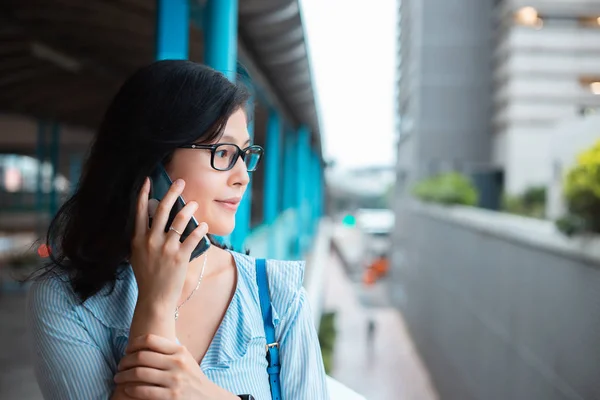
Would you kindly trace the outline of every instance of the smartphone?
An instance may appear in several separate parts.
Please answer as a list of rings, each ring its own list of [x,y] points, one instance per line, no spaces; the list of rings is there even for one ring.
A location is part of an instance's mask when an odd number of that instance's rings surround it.
[[[149,199],[155,199],[160,202],[168,192],[172,184],[172,181],[161,162],[154,170],[150,176],[151,184]],[[182,210],[186,204],[181,194],[177,199],[173,207],[170,212],[168,220],[165,227],[165,232],[168,232],[178,212]],[[210,246],[210,241],[205,235],[191,254],[190,261],[202,255]],[[180,238],[180,242],[183,242],[199,225],[194,216],[192,216]],[[150,225],[152,222],[152,218],[150,218]]]

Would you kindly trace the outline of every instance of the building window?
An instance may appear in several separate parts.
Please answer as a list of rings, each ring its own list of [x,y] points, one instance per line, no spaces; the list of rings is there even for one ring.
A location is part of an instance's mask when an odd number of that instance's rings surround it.
[[[579,17],[578,20],[578,24],[583,27],[590,28],[596,28],[596,29],[600,28],[600,16],[588,16],[584,17]]]
[[[533,7],[527,6],[529,7],[523,7],[516,11],[514,15],[514,19],[516,24],[524,26],[528,26],[537,29],[541,29],[544,23],[542,18],[539,15],[537,10]]]
[[[600,76],[584,76],[579,78],[579,81],[581,86],[595,95],[600,95]]]

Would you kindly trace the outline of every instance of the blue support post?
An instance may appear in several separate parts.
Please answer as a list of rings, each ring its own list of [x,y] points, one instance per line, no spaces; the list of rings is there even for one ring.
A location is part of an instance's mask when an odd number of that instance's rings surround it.
[[[309,147],[307,158],[306,185],[306,230],[307,240],[312,238],[314,231],[314,207],[315,185],[314,178],[315,174],[314,157],[313,152]]]
[[[320,162],[319,157],[317,153],[313,152],[312,155],[312,168],[311,187],[313,188],[313,192],[311,198],[312,210],[312,231],[313,235],[317,233],[319,215],[318,214],[318,203],[320,187],[320,174],[319,170],[320,166]]]
[[[56,179],[58,175],[59,165],[60,137],[60,125],[57,123],[53,123],[52,125],[51,138],[50,149],[51,155],[50,153],[52,168],[51,184],[50,193],[50,200],[49,211],[51,216],[53,216],[57,213],[59,205],[59,201],[58,194],[56,190]]]
[[[189,0],[157,0],[156,31],[156,39],[155,56],[156,60],[173,59],[188,59],[189,49],[189,30],[190,8]]]
[[[235,228],[229,238],[224,238],[224,242],[230,242],[234,249],[234,250],[242,252],[245,240],[250,232],[251,218],[252,190],[252,176],[250,176],[250,182],[249,182],[244,195],[236,213],[236,223]],[[247,109],[249,121],[248,130],[251,140],[254,138],[254,106],[253,97],[251,97]]]
[[[279,115],[275,109],[270,109],[267,125],[265,172],[264,201],[264,222],[273,228],[280,210],[279,201],[281,189],[280,184],[280,176],[281,170],[280,166],[281,154],[281,121]],[[268,250],[270,258],[277,258],[277,242],[275,236],[277,233],[272,231],[269,237]]]
[[[203,15],[204,51],[204,63],[214,69],[223,73],[231,81],[235,81],[237,76],[237,38],[238,16],[238,0],[207,0]],[[230,237],[218,238],[222,242],[229,242],[235,250],[242,251],[243,244],[250,229],[251,195],[251,185],[249,184],[243,199],[238,208],[236,215],[236,226]],[[253,137],[253,121],[248,126],[249,134]],[[249,118],[253,112],[251,104],[249,110]]]
[[[40,120],[38,123],[37,136],[36,151],[36,155],[38,163],[38,167],[36,181],[36,187],[35,208],[38,213],[42,212],[44,208],[43,176],[42,172],[43,168],[43,164],[45,160],[46,150],[45,142],[46,130],[46,123]]]
[[[298,256],[301,257],[305,251],[308,222],[309,215],[307,211],[309,199],[307,195],[308,191],[308,186],[310,175],[310,134],[306,126],[301,126],[298,131],[297,158],[297,189],[296,194],[297,198],[296,203],[298,214],[298,243],[297,248]]]
[[[280,158],[281,152],[280,148],[281,136],[281,125],[279,115],[275,110],[270,110],[267,128],[266,153],[265,168],[264,207],[264,215],[265,223],[270,225],[274,223],[279,212],[279,206],[278,202],[280,190],[279,184],[280,182]]]
[[[297,186],[297,172],[296,167],[297,163],[296,158],[297,154],[296,147],[296,141],[295,132],[291,129],[286,131],[284,146],[284,172],[283,189],[284,193],[283,200],[283,211],[295,207],[296,198],[295,194],[295,190]]]
[[[208,0],[206,4],[204,16],[204,44],[205,48],[204,59],[204,63],[226,75],[230,81],[235,81],[237,71],[236,67],[237,57],[238,4],[238,0]]]
[[[80,177],[81,173],[82,161],[82,155],[79,153],[75,154],[71,154],[69,161],[69,170],[70,192],[72,196],[74,194],[78,187]]]
[[[316,206],[316,211],[317,219],[323,217],[324,196],[325,190],[324,179],[324,175],[323,164],[320,156],[317,156],[317,178],[318,188],[316,202],[317,208]]]

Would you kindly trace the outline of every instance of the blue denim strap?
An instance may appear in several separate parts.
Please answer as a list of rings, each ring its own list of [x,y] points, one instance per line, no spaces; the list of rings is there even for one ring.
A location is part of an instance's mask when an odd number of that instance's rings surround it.
[[[266,259],[256,259],[256,273],[258,289],[266,339],[266,356],[268,364],[267,373],[268,371],[272,398],[274,400],[281,400],[281,392],[279,376],[280,369],[279,350],[279,344],[275,338],[275,330],[272,319],[272,311],[268,283],[266,268]]]

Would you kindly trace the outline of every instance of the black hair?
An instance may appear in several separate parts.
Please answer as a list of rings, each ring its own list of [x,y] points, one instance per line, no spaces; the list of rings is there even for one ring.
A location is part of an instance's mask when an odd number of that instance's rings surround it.
[[[241,108],[245,108],[250,95],[245,87],[231,82],[222,74],[206,66],[185,60],[164,60],[155,62],[138,70],[123,84],[106,111],[83,167],[78,187],[73,196],[65,202],[51,222],[46,239],[50,250],[50,261],[39,271],[38,278],[57,273],[66,274],[73,289],[82,302],[96,294],[107,285],[111,285],[111,292],[122,266],[126,266],[131,249],[130,244],[134,230],[137,198],[145,179],[160,162],[168,163],[178,145],[193,143],[211,143],[219,140],[229,116]]]

